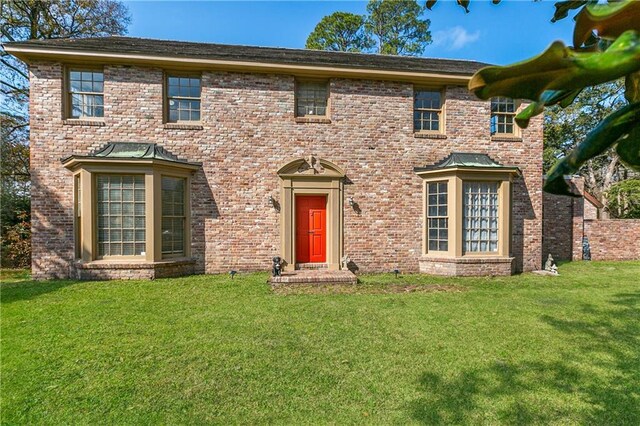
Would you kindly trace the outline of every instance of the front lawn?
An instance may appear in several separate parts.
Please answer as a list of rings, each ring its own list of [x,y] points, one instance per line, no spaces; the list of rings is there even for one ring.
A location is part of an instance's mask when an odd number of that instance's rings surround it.
[[[400,424],[467,423],[545,423],[640,424],[640,262],[612,263],[562,264],[559,278],[527,274],[503,278],[446,279],[421,276],[364,276],[358,291],[315,291],[271,292],[264,274],[239,275],[232,281],[227,275],[146,281],[90,282],[58,281],[35,283],[15,272],[1,286],[1,418],[3,423],[89,424],[262,423],[393,423]],[[388,287],[400,283],[408,290]]]

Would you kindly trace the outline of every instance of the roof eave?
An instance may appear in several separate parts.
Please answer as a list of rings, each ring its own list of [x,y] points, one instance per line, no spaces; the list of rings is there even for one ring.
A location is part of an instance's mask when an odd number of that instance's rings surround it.
[[[272,73],[285,73],[306,76],[332,76],[402,81],[422,82],[456,84],[467,84],[471,77],[471,74],[452,74],[432,72],[401,71],[397,70],[341,67],[305,64],[292,64],[267,62],[234,61],[230,60],[179,57],[137,54],[129,54],[99,51],[63,49],[37,48],[21,45],[6,45],[5,50],[20,59],[28,63],[35,60],[46,60],[64,62],[132,64],[148,65],[181,69],[205,69],[247,72]]]
[[[456,172],[472,172],[512,174],[515,175],[520,175],[521,171],[518,167],[514,166],[487,167],[475,166],[458,166],[439,168],[433,167],[414,167],[414,172],[420,176]]]
[[[87,156],[73,155],[61,159],[63,166],[68,169],[72,170],[78,166],[86,164],[98,164],[102,163],[128,165],[153,165],[166,166],[194,171],[198,170],[202,165],[201,163],[197,163],[178,161],[173,161],[161,159],[141,158],[129,158],[119,157],[111,158],[105,157]]]

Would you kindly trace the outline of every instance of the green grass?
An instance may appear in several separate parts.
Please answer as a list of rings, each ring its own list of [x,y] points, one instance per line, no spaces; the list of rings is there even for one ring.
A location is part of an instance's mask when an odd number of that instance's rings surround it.
[[[67,424],[178,423],[266,423],[475,424],[479,423],[640,424],[640,262],[562,264],[559,278],[526,274],[514,277],[453,279],[420,276],[364,275],[357,294],[272,293],[263,274],[239,275],[232,282],[227,275],[146,281],[79,282],[69,281],[33,282],[18,271],[4,277],[1,292],[2,421],[6,424],[27,423]],[[459,291],[384,293],[379,290],[395,283],[448,286]]]

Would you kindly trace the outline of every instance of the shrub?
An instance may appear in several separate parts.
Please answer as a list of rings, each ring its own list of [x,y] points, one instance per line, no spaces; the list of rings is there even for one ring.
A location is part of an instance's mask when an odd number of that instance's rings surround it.
[[[7,227],[2,230],[2,235],[0,239],[1,250],[2,250],[0,258],[1,266],[13,268],[22,268],[29,267],[31,263],[31,228],[28,212],[19,212],[18,217],[19,221],[15,224]]]

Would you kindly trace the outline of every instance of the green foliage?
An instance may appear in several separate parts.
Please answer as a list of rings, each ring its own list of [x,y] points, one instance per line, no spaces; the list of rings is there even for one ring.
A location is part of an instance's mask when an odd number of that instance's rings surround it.
[[[392,274],[361,276],[360,294],[275,294],[267,287],[265,274],[209,275],[148,281],[80,282],[75,281],[19,282],[21,273],[3,274],[1,286],[2,346],[1,417],[4,424],[127,424],[309,424],[524,425],[545,424],[640,425],[637,390],[640,382],[639,338],[640,334],[638,281],[640,262],[574,262],[560,265],[560,276],[547,277],[530,274],[491,278],[461,278],[408,275],[395,279]],[[374,294],[398,282],[425,288],[436,285],[455,287],[457,291]]]
[[[572,196],[563,175],[576,173],[588,161],[614,146],[621,161],[631,168],[640,169],[640,1],[623,0],[604,3],[593,1],[557,1],[553,22],[568,17],[570,11],[577,10],[573,37],[574,47],[567,47],[561,42],[555,42],[542,54],[529,60],[504,67],[489,67],[481,70],[470,80],[469,89],[483,99],[498,96],[528,99],[533,103],[518,115],[516,121],[518,125],[526,127],[531,117],[543,113],[545,107],[557,104],[563,107],[569,106],[580,92],[586,88],[605,84],[624,77],[626,81],[626,98],[631,105],[623,106],[601,121],[567,156],[563,158],[549,171],[544,188],[548,192]],[[464,2],[463,7],[468,10],[468,2]],[[430,0],[429,7],[433,6],[435,2]]]
[[[21,232],[16,231],[23,222],[18,216],[19,212],[30,211],[29,134],[29,115],[28,111],[29,91],[28,71],[26,65],[16,58],[10,55],[1,46],[0,55],[0,135],[1,174],[0,179],[0,201],[2,208],[0,223],[2,242],[15,241],[9,246],[4,246],[3,265],[7,256],[14,256],[8,250],[15,250],[16,259],[27,259],[26,250],[23,245],[24,238],[14,241]],[[0,43],[33,39],[68,38],[125,34],[130,20],[127,8],[118,0],[14,0],[0,2]],[[23,260],[15,261],[23,265]],[[6,232],[14,232],[11,236]]]
[[[370,34],[378,39],[378,53],[396,55],[419,55],[423,53],[426,46],[432,42],[431,35],[429,30],[430,20],[421,18],[424,10],[415,0],[370,0],[367,6],[368,16],[365,27]]]
[[[559,159],[567,155],[586,138],[589,133],[604,119],[610,114],[627,104],[624,95],[624,85],[622,80],[585,88],[565,108],[560,104],[546,109],[544,116],[544,148],[543,161],[544,173],[548,172]],[[588,191],[600,199],[612,184],[627,177],[630,172],[620,161],[619,157],[613,150],[606,150],[602,154],[588,160],[581,166],[577,173],[585,178]]]
[[[31,262],[31,230],[28,212],[20,212],[17,216],[19,222],[4,229],[0,241],[0,259],[2,267],[17,268],[24,268],[29,266]]]
[[[373,47],[375,43],[371,36],[365,32],[364,26],[365,20],[365,16],[343,12],[336,12],[322,18],[308,38],[306,44],[306,49],[353,52],[362,52],[367,51]]]
[[[432,42],[429,29],[430,21],[421,17],[425,9],[414,0],[370,0],[367,6],[368,16],[355,15],[350,13],[338,12],[324,17],[307,39],[306,47],[313,49],[360,52],[369,52],[374,51],[382,54],[414,56],[422,54],[427,45]]]
[[[607,208],[612,217],[628,219],[640,219],[640,179],[630,179],[613,184],[606,195]]]

